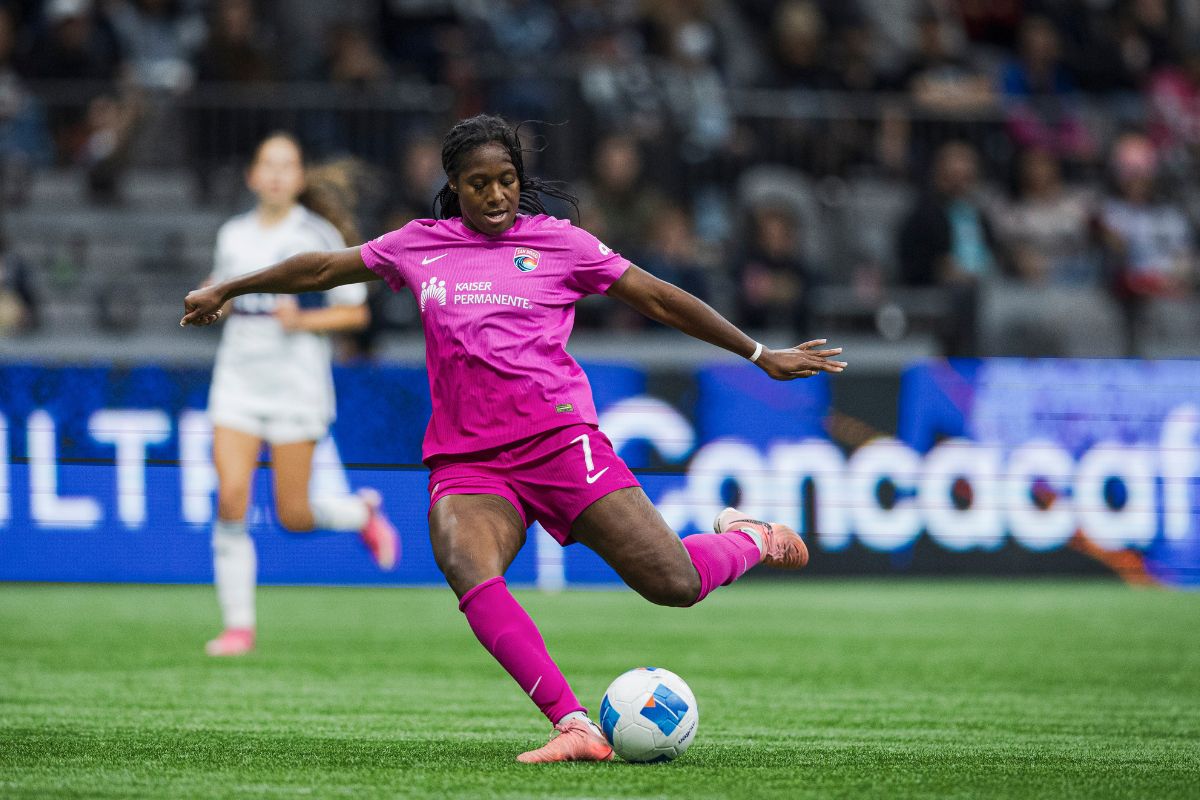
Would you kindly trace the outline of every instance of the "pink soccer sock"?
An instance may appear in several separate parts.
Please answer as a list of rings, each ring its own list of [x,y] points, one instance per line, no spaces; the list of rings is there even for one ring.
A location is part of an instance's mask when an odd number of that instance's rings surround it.
[[[561,672],[549,655],[543,640],[533,621],[508,590],[503,577],[495,577],[469,590],[462,598],[459,605],[479,641],[506,670],[554,725],[568,713],[587,710],[578,701]]]
[[[701,591],[693,603],[698,603],[717,587],[731,584],[752,567],[759,563],[761,556],[758,546],[749,535],[737,530],[733,530],[722,534],[710,533],[687,536],[682,540],[701,579]]]

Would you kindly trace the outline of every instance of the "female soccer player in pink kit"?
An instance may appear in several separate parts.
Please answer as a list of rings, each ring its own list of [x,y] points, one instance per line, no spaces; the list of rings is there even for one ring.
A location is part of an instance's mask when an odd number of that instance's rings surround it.
[[[429,524],[434,555],[474,633],[555,727],[549,743],[517,757],[523,763],[611,759],[612,751],[552,659],[534,623],[510,593],[503,577],[535,519],[563,545],[578,540],[601,555],[634,590],[655,604],[689,607],[759,563],[790,569],[803,568],[809,556],[802,539],[787,526],[748,519],[728,508],[716,520],[713,533],[681,538],[668,527],[601,431],[586,376],[565,349],[578,298],[604,292],[661,323],[750,359],[774,379],[785,380],[843,371],[839,348],[821,350],[823,339],[782,350],[765,349],[694,296],[637,268],[583,230],[545,214],[539,195],[570,196],[525,173],[519,137],[502,118],[482,115],[457,123],[444,138],[442,160],[448,181],[435,202],[436,219],[416,220],[359,248],[296,255],[268,268],[189,293],[180,325],[213,323],[229,299],[253,292],[300,293],[382,278],[396,292],[406,287],[418,298],[425,332],[433,409],[422,454],[431,472]]]

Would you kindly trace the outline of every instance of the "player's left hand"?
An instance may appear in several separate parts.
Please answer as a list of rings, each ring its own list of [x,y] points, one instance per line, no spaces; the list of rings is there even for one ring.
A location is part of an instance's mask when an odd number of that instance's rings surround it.
[[[291,333],[303,330],[303,313],[294,297],[287,295],[278,295],[276,299],[276,303],[273,315],[285,332]]]
[[[809,341],[791,348],[776,350],[765,349],[755,363],[772,378],[778,380],[789,380],[812,377],[821,372],[834,374],[842,372],[848,363],[832,359],[841,354],[842,348],[822,348],[828,340],[823,339]]]

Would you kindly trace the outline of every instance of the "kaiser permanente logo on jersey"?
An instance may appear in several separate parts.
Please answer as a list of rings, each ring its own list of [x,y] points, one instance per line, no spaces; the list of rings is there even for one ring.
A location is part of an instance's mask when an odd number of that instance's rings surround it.
[[[419,298],[420,310],[424,312],[427,304],[431,299],[436,300],[439,305],[444,306],[447,304],[447,299],[446,280],[439,281],[436,276],[432,276],[427,281],[423,281],[421,285],[421,292]]]
[[[495,293],[491,291],[493,283],[489,281],[477,282],[460,282],[453,285],[453,294],[448,297],[446,280],[440,280],[434,275],[422,282],[419,298],[420,309],[423,314],[431,301],[436,301],[437,305],[446,306],[452,297],[453,305],[499,305],[527,309],[532,309],[532,304],[528,298],[502,293]]]

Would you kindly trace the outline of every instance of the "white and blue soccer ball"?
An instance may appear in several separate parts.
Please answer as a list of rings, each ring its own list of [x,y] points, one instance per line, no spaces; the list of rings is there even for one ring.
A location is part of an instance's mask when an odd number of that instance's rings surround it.
[[[682,755],[694,741],[699,720],[698,707],[693,693],[685,681],[673,672],[655,667],[640,667],[618,676],[607,689],[600,706],[600,724],[605,736],[621,758],[630,762],[661,762],[670,761]]]

